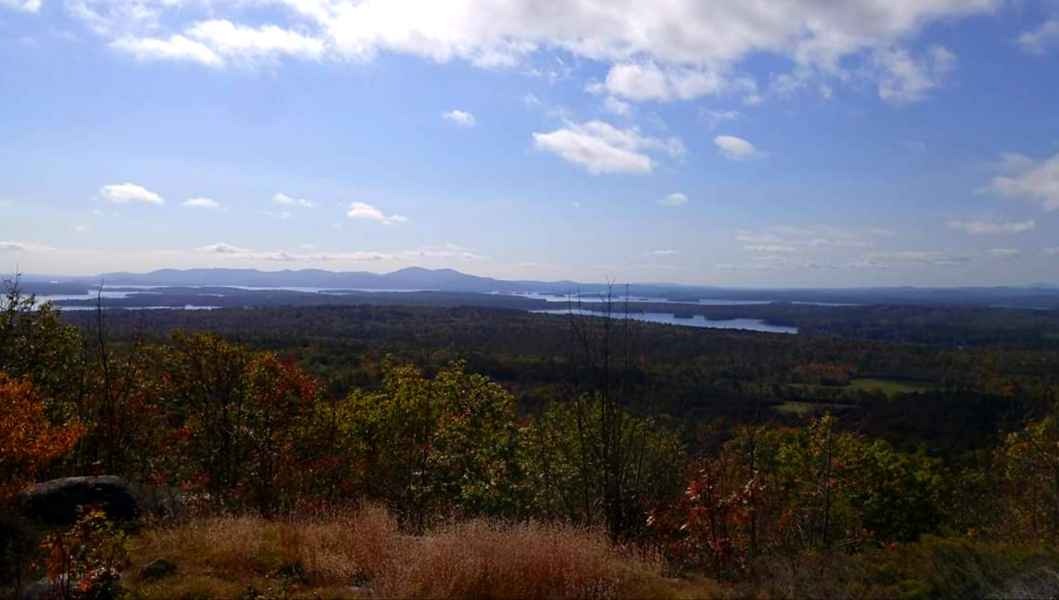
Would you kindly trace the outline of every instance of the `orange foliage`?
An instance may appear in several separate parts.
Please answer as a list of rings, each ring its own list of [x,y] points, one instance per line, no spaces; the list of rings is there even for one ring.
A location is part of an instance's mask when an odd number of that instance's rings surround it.
[[[42,468],[71,450],[85,430],[80,424],[74,423],[57,426],[50,424],[44,414],[45,408],[44,403],[28,380],[14,379],[0,372],[0,497],[16,492],[24,485],[33,481]]]

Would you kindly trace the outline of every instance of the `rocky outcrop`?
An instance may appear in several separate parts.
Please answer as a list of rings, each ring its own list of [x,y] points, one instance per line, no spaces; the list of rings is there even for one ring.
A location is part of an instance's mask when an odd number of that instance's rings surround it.
[[[103,510],[110,520],[120,522],[130,521],[138,518],[142,512],[140,503],[129,484],[122,478],[111,476],[96,476],[94,477],[71,477],[53,480],[32,486],[19,494],[17,500],[23,514],[36,521],[49,525],[69,525],[77,520],[81,507],[96,506]]]
[[[176,573],[177,569],[176,564],[164,559],[157,559],[145,565],[140,571],[139,574],[140,579],[145,581],[158,579],[166,577]]]

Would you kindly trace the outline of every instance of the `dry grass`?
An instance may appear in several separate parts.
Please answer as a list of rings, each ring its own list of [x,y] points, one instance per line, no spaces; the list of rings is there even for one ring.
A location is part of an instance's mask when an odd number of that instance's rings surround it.
[[[502,525],[479,520],[455,525],[426,537],[413,540],[405,547],[403,560],[394,563],[373,582],[373,589],[379,596],[398,598],[441,598],[464,597],[505,599],[528,598],[610,598],[627,597],[647,580],[660,578],[661,564],[655,560],[632,560],[619,554],[602,535],[562,526],[536,524]]]
[[[161,599],[240,598],[251,588],[261,597],[322,598],[491,598],[496,599],[702,597],[706,588],[689,586],[662,578],[662,561],[645,555],[633,556],[616,548],[600,533],[561,525],[501,523],[479,520],[453,524],[423,536],[404,535],[384,508],[369,506],[359,510],[288,521],[271,521],[250,517],[226,517],[197,520],[181,526],[147,531],[134,541],[131,551],[138,567],[160,557],[177,563],[179,573],[156,582],[141,582],[132,574],[126,580],[136,596]]]

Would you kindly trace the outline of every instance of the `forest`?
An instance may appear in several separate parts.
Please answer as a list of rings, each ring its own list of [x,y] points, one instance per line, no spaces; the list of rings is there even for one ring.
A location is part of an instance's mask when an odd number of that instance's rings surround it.
[[[801,335],[699,329],[461,304],[272,306],[205,311],[105,309],[69,312],[35,300],[9,281],[0,313],[0,591],[17,597],[34,587],[59,598],[320,598],[443,597],[522,598],[938,597],[1049,596],[1059,592],[1059,367],[1055,312],[976,307],[881,305],[850,307],[775,305],[744,307],[797,323]],[[26,490],[41,482],[74,476],[114,476],[156,501],[134,519],[119,518],[110,507],[86,505],[70,522],[48,524],[24,512]],[[714,315],[734,309],[703,306]]]

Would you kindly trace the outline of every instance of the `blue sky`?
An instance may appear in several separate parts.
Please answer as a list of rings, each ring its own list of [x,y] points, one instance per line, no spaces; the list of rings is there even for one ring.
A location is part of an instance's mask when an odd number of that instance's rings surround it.
[[[650,281],[763,286],[935,285],[1059,283],[1059,3],[997,0],[704,1],[545,0],[0,0],[0,270],[63,274],[205,266],[386,271],[418,264],[506,278]]]

